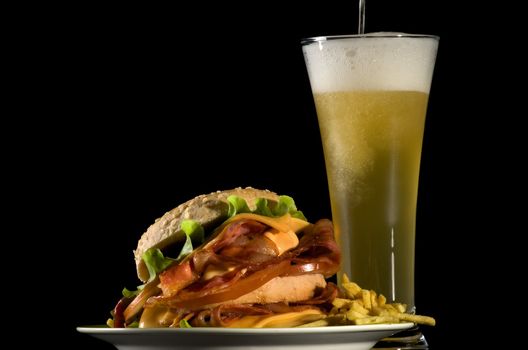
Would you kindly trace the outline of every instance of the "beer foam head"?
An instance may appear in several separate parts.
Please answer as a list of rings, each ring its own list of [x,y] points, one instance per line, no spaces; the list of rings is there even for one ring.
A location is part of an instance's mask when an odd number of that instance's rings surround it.
[[[365,90],[393,90],[418,91],[429,93],[438,44],[437,38],[433,37],[413,35],[398,33],[373,33],[360,36],[326,37],[315,38],[304,43],[303,51],[313,93],[323,92]]]

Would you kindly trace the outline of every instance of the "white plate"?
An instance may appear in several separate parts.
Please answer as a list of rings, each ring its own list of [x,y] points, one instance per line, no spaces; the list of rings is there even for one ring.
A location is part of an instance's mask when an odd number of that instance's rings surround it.
[[[172,350],[194,349],[217,350],[239,349],[250,350],[276,350],[285,348],[299,350],[368,350],[379,340],[400,331],[411,328],[413,323],[397,324],[356,325],[344,326],[301,328],[262,328],[258,329],[244,328],[193,328],[183,329],[173,328],[121,329],[97,327],[77,327],[79,332],[88,334],[111,343],[121,350],[136,350],[141,349]]]

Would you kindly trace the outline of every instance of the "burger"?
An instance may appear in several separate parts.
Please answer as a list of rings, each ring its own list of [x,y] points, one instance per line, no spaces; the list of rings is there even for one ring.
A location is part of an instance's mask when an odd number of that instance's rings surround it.
[[[280,196],[268,190],[259,190],[248,187],[216,192],[195,197],[166,213],[152,224],[142,236],[134,253],[138,277],[144,283],[135,290],[123,289],[123,296],[116,305],[108,322],[111,327],[138,327],[142,328],[163,327],[294,327],[323,318],[327,315],[338,292],[336,284],[326,281],[339,270],[340,254],[334,238],[331,220],[323,219],[311,224],[289,196]]]

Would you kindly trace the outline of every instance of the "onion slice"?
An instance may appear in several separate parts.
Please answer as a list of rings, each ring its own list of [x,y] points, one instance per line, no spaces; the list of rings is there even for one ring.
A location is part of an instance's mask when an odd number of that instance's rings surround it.
[[[134,317],[142,311],[143,307],[147,300],[151,296],[159,294],[161,290],[157,286],[159,282],[158,277],[152,281],[146,284],[144,288],[128,306],[124,312],[125,323],[127,324],[133,321]]]

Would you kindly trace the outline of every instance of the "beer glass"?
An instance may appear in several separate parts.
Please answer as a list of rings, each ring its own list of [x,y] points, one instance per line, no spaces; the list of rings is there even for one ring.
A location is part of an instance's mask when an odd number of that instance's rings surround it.
[[[342,264],[338,279],[345,273],[362,287],[384,294],[389,302],[395,301],[407,304],[409,312],[415,312],[414,289],[415,226],[419,171],[425,116],[439,38],[434,36],[391,33],[375,33],[360,35],[317,37],[302,40],[302,47],[315,103],[323,145],[333,219],[337,241],[342,251]]]

